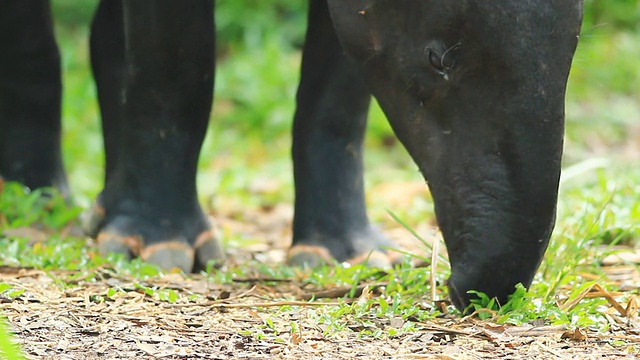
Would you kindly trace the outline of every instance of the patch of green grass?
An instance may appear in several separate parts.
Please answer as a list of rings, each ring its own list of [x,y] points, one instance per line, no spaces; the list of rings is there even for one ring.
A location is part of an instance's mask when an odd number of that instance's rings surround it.
[[[4,298],[13,299],[19,297],[23,292],[24,294],[24,289],[15,289],[12,285],[3,283],[4,282],[0,282],[0,298]]]
[[[483,320],[488,320],[500,324],[510,324],[519,326],[527,323],[532,324],[538,321],[551,325],[562,325],[572,328],[589,328],[600,331],[608,330],[609,324],[603,312],[607,309],[607,300],[603,298],[580,299],[576,306],[566,309],[561,308],[555,300],[542,297],[547,288],[546,284],[537,281],[528,291],[519,283],[515,292],[509,298],[507,304],[498,304],[494,298],[489,298],[486,294],[475,291],[470,291],[477,296],[467,310]],[[577,298],[596,282],[580,280],[574,277],[576,287],[566,294],[566,302]]]
[[[65,200],[56,190],[44,188],[31,190],[17,183],[9,182],[4,185],[4,189],[0,197],[0,209],[2,209],[0,220],[0,228],[14,228],[27,227],[36,224],[51,229],[61,229],[66,226],[75,221],[81,211],[81,208],[68,205]]]
[[[635,245],[640,237],[640,180],[640,170],[635,166],[613,165],[604,169],[594,170],[573,180],[569,180],[562,185],[558,215],[558,225],[540,272],[547,281],[551,281],[550,293],[562,285],[562,278],[569,273],[583,271],[600,274],[599,265],[601,259],[611,253],[611,247],[618,244]]]
[[[149,287],[139,283],[134,283],[135,288],[139,290],[146,295],[157,299],[158,300],[171,303],[175,303],[179,299],[179,295],[176,291],[172,289],[152,287]]]

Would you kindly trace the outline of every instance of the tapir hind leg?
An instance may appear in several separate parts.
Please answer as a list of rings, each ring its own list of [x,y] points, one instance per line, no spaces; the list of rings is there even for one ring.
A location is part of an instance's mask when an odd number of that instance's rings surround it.
[[[209,260],[221,260],[224,255],[198,202],[195,182],[198,155],[206,132],[212,99],[214,72],[214,39],[213,2],[209,0],[191,1],[178,6],[172,0],[137,0],[124,2],[103,1],[94,20],[92,42],[92,63],[96,76],[105,133],[106,160],[107,166],[105,186],[93,208],[88,227],[90,234],[96,237],[102,253],[114,252],[141,258],[166,268],[177,267],[187,271],[204,267]]]
[[[295,212],[293,230],[293,245],[288,255],[288,263],[314,265],[334,259],[340,261],[361,261],[369,257],[368,262],[379,265],[389,265],[389,258],[381,251],[371,251],[392,244],[370,224],[365,208],[363,181],[362,147],[370,96],[360,75],[344,54],[334,31],[325,0],[311,0],[309,14],[307,35],[303,54],[301,80],[297,95],[297,108],[294,120],[292,156],[294,161],[295,193]]]
[[[19,181],[31,188],[54,186],[64,193],[68,193],[67,183],[62,164],[60,144],[61,133],[60,112],[61,88],[60,61],[57,46],[54,37],[48,1],[42,0],[25,1],[17,0],[0,1],[0,43],[2,47],[0,54],[0,175],[9,180]]]

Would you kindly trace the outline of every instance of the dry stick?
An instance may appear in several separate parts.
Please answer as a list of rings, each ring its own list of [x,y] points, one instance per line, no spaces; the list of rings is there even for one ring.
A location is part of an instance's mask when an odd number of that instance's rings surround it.
[[[604,288],[600,285],[596,283],[595,288],[602,293],[604,298],[623,316],[626,317],[628,315],[626,310],[619,302],[615,300],[611,293]],[[589,295],[588,293],[587,296]]]
[[[416,322],[416,325],[421,325],[421,331],[440,332],[448,334],[464,335],[468,336],[477,337],[485,337],[485,335],[481,332],[477,330],[470,331],[468,330],[460,330],[456,329],[429,323],[420,322]]]
[[[512,336],[527,337],[536,337],[544,335],[550,335],[559,333],[567,330],[566,326],[562,325],[551,325],[547,326],[535,326],[530,328],[528,327],[511,327],[505,328],[505,333]]]
[[[631,336],[619,335],[596,335],[595,337],[603,341],[608,341],[611,339],[617,339],[635,342],[637,343],[640,342],[640,338],[636,336],[635,337]]]
[[[233,300],[241,299],[251,294],[256,289],[256,285],[253,285],[251,288],[241,293],[234,296],[231,296],[227,298],[219,300],[215,300],[204,303],[198,303],[176,304],[164,304],[160,301],[151,298],[151,300],[157,304],[162,304],[166,308],[178,308],[196,306],[213,306],[217,304],[223,304]]]
[[[319,302],[297,301],[284,301],[263,303],[247,304],[227,304],[228,301],[241,298],[251,293],[255,287],[244,293],[223,300],[211,301],[203,303],[171,304],[161,304],[166,308],[180,308],[196,306],[228,308],[246,308],[264,306],[263,304],[272,304],[270,306],[282,306],[286,305],[299,306],[335,306],[344,304],[344,302]],[[300,296],[302,300],[310,300],[314,298],[335,298],[342,297],[350,292],[353,287],[345,287],[320,291]],[[384,283],[365,284],[357,286],[354,296],[359,297],[364,289],[367,285],[371,291],[387,285],[386,281]]]
[[[555,356],[556,359],[571,359],[571,358],[562,354],[541,342],[539,342],[535,344],[544,351],[545,351]]]
[[[440,236],[436,236],[433,242],[432,246],[431,263],[430,286],[431,294],[431,298],[434,303],[436,302],[436,277],[438,254],[439,250]]]
[[[300,298],[304,300],[309,300],[313,298],[337,298],[342,297],[350,293],[353,287],[349,286],[350,287],[344,287],[318,291],[302,295]],[[360,297],[364,288],[368,286],[370,291],[374,291],[379,288],[387,285],[389,283],[383,282],[379,283],[369,284],[363,284],[356,287],[354,294],[354,298]]]
[[[246,277],[248,278],[235,278],[231,280],[231,281],[235,283],[238,282],[257,283],[268,282],[276,282],[289,283],[294,281],[291,279],[278,278],[266,277],[263,278],[259,277],[252,278]]]
[[[218,301],[210,301],[212,302],[200,303],[178,304],[163,304],[163,307],[168,308],[173,308],[196,307],[196,306],[218,308],[242,308],[265,307],[292,306],[336,306],[343,305],[343,302],[319,302],[297,301],[282,301],[236,304],[225,303]]]
[[[163,307],[168,308],[179,308],[196,306],[215,307],[223,307],[228,308],[239,307],[241,308],[257,306],[261,306],[263,305],[241,304],[236,304],[237,306],[233,304],[227,304],[228,301],[238,299],[250,294],[254,290],[255,286],[244,293],[226,299],[206,302],[202,303],[172,304],[162,304]],[[324,290],[309,294],[299,297],[304,300],[309,300],[313,298],[336,298],[341,297],[347,294],[351,291],[352,287],[337,288],[339,289]],[[341,305],[345,302],[317,302],[313,303],[305,301],[289,301],[289,304],[283,304],[288,301],[275,302],[281,305],[270,305],[274,306],[290,305],[309,306],[336,305]],[[385,283],[375,283],[371,284],[359,285],[356,289],[354,296],[359,297],[362,293],[363,289],[367,286],[372,290],[388,285]],[[267,304],[272,304],[271,302]]]
[[[599,284],[595,283],[587,288],[579,294],[576,298],[572,300],[568,300],[564,303],[559,306],[560,309],[568,311],[572,310],[581,301],[588,295],[591,295],[588,297],[602,297],[606,299],[622,316],[626,316],[627,314],[626,310],[616,301],[610,293]],[[597,291],[593,292],[594,288]]]
[[[247,304],[214,304],[210,307],[217,308],[242,308],[265,307],[269,307],[292,306],[339,306],[343,304],[340,302],[317,302],[295,301],[277,301],[273,302],[266,302]]]
[[[213,300],[207,303],[202,304],[202,305],[207,306],[220,303],[226,303],[230,301],[240,299],[246,297],[247,297],[253,293],[257,288],[256,284],[255,286],[254,284],[251,288],[243,292],[233,296],[229,296],[228,298],[216,300]],[[188,304],[174,304],[177,305],[190,305]]]
[[[224,301],[228,301],[242,298],[247,296],[254,292],[256,289],[257,288],[254,284],[251,288],[241,293],[234,296],[231,296],[226,299],[222,300],[217,300],[217,302]]]

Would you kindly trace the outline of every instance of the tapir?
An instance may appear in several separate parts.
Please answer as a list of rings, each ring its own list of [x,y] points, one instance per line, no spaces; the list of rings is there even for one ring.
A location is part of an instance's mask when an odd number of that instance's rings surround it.
[[[547,247],[554,224],[563,144],[565,88],[582,21],[582,0],[309,0],[308,22],[294,116],[292,153],[295,184],[295,208],[292,245],[287,256],[289,264],[300,265],[368,258],[372,264],[384,266],[396,261],[386,248],[393,244],[371,224],[366,212],[363,185],[363,140],[371,94],[378,100],[395,133],[424,176],[434,200],[436,217],[447,247],[452,270],[448,285],[451,302],[461,310],[470,303],[469,289],[481,291],[504,302],[519,282],[528,287]],[[120,253],[170,268],[196,271],[224,259],[224,251],[198,201],[196,186],[197,161],[209,120],[213,96],[215,52],[214,2],[210,0],[103,0],[99,5],[91,26],[90,55],[101,113],[106,158],[104,186],[90,211],[86,232],[95,238],[101,253]],[[61,81],[60,56],[53,34],[49,5],[46,0],[2,0],[0,4],[0,173],[5,179],[19,181],[31,188],[51,186],[69,192],[61,157]]]

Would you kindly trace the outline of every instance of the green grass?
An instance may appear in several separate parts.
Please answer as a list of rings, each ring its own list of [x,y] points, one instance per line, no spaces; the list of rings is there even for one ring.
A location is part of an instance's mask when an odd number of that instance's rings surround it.
[[[0,358],[7,360],[23,360],[24,358],[17,346],[12,342],[10,334],[4,318],[0,316]]]
[[[598,261],[611,252],[610,246],[618,244],[636,245],[640,234],[640,170],[638,156],[627,150],[640,139],[640,42],[638,6],[636,1],[619,1],[617,6],[603,6],[603,0],[587,0],[587,17],[572,71],[568,90],[565,169],[560,194],[557,225],[545,258],[530,290],[519,289],[508,304],[496,304],[482,297],[472,307],[482,317],[493,317],[495,321],[518,324],[542,318],[549,323],[606,329],[602,299],[585,299],[571,310],[561,310],[556,303],[557,297],[574,298],[595,281],[582,275],[595,274],[600,284],[615,289],[604,277]],[[290,132],[305,17],[299,4],[290,6],[283,0],[268,4],[258,0],[228,1],[219,1],[218,22],[221,38],[214,110],[199,165],[200,171],[198,182],[202,203],[209,204],[211,195],[242,208],[293,201],[293,188],[289,156]],[[87,26],[95,3],[57,0],[53,6],[60,24],[56,29],[62,50],[65,81],[64,100],[64,158],[77,207],[68,207],[59,196],[42,197],[40,190],[31,192],[17,185],[7,185],[0,199],[0,226],[5,229],[40,224],[53,234],[46,242],[34,242],[15,236],[0,238],[0,263],[46,269],[76,269],[87,273],[98,267],[108,267],[142,280],[161,274],[157,268],[137,260],[128,262],[116,256],[101,259],[83,240],[64,235],[64,231],[91,202],[102,186],[103,166],[102,144],[95,91],[88,68]],[[361,333],[373,336],[389,336],[371,324],[375,318],[402,317],[404,324],[391,332],[409,331],[419,322],[440,315],[440,310],[429,303],[429,271],[403,266],[383,273],[355,266],[350,268],[328,267],[308,274],[306,282],[317,287],[348,286],[367,280],[387,283],[382,295],[340,306],[314,309],[318,324],[324,324],[328,334],[344,329],[349,320],[361,318]],[[392,133],[380,110],[374,105],[371,110],[366,163],[368,189],[386,181],[420,180],[419,174],[398,142],[389,141]],[[285,266],[271,268],[254,261],[235,268],[210,274],[210,281],[229,284],[233,277],[259,273],[273,277],[292,278],[297,272]],[[434,218],[431,199],[418,199],[407,209],[388,209],[410,228]],[[278,189],[264,197],[258,197],[249,190],[257,178],[278,181]],[[372,218],[378,222],[391,221],[385,205],[369,193]],[[163,301],[175,302],[175,294],[165,290],[148,288],[141,284],[141,290]],[[446,270],[439,270],[437,275],[441,285],[447,276]],[[446,288],[439,286],[438,294],[446,297]],[[5,339],[4,328],[0,321],[0,339]],[[238,27],[238,18],[243,18],[246,27]],[[255,12],[243,12],[242,7],[255,8]],[[118,289],[113,289],[108,297],[117,296]]]

